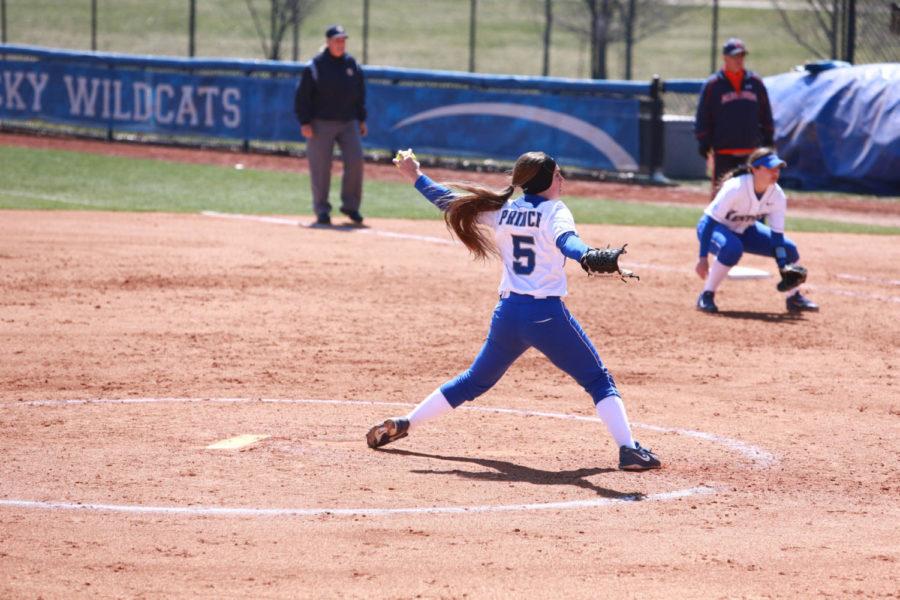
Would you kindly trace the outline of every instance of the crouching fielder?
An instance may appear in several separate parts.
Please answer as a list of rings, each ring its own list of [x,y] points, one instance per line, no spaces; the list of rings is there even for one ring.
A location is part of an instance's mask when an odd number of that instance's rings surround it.
[[[798,264],[799,254],[795,243],[784,236],[784,228],[787,200],[782,188],[777,184],[781,169],[786,163],[770,148],[759,148],[748,157],[747,163],[726,175],[721,187],[698,223],[699,257],[695,270],[705,284],[696,304],[698,310],[710,313],[719,311],[713,296],[732,267],[738,263],[744,252],[775,258],[781,277],[776,289],[785,294],[787,310],[791,312],[816,311],[820,307],[799,293],[799,285],[806,280],[806,269]],[[708,253],[716,255],[710,265]],[[767,219],[768,226],[760,220]]]
[[[610,272],[624,277],[635,275],[618,268],[617,259],[622,250],[600,250],[588,247],[577,235],[572,214],[560,199],[563,178],[553,158],[541,152],[528,152],[517,159],[508,188],[498,191],[468,184],[452,184],[464,193],[458,195],[424,175],[412,152],[400,153],[394,161],[400,171],[431,202],[443,211],[448,226],[476,257],[497,254],[503,265],[499,294],[486,341],[469,369],[439,387],[405,416],[391,418],[371,428],[367,434],[367,445],[374,449],[404,437],[423,424],[483,394],[495,385],[515,360],[530,347],[538,348],[555,365],[574,378],[592,396],[596,412],[619,447],[619,469],[639,471],[661,467],[657,456],[634,440],[620,393],[589,338],[561,300],[567,293],[564,259],[579,260],[587,272]],[[515,188],[522,188],[524,195],[514,197]]]

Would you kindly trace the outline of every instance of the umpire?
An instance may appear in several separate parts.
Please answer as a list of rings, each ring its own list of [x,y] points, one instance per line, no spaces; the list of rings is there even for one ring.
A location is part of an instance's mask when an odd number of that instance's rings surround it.
[[[748,52],[741,39],[729,38],[723,46],[723,68],[705,81],[701,90],[695,120],[694,131],[699,144],[699,153],[705,160],[713,151],[713,162],[711,192],[713,198],[717,192],[723,175],[745,163],[748,156],[759,146],[774,147],[774,125],[771,107],[764,83],[758,75],[744,68],[744,60]]]
[[[317,225],[331,225],[329,195],[334,144],[338,144],[343,162],[343,175],[341,189],[341,212],[349,217],[354,224],[361,225],[364,217],[359,212],[362,198],[363,160],[361,137],[367,134],[364,77],[355,59],[345,51],[347,34],[341,25],[333,25],[326,30],[326,44],[303,72],[295,97],[294,109],[301,126],[301,133],[307,141],[307,151],[310,173],[313,206]]]

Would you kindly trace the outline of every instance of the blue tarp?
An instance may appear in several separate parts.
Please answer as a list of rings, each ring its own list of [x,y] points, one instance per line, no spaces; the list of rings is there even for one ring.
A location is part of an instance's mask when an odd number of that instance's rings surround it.
[[[779,153],[788,165],[782,175],[785,186],[803,189],[825,189],[886,195],[900,195],[900,63],[831,68],[814,74],[807,71],[798,71],[766,78],[765,82],[772,103],[776,126],[776,143]]]

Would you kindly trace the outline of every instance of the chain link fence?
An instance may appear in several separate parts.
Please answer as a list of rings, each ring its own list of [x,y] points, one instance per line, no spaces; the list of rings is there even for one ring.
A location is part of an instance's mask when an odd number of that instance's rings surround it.
[[[322,47],[324,29],[331,23],[343,23],[350,34],[348,48],[363,64],[410,68],[562,77],[651,80],[657,74],[663,79],[704,78],[719,67],[721,43],[730,36],[742,37],[750,49],[748,67],[765,76],[787,71],[808,62],[832,58],[855,63],[900,62],[900,4],[887,0],[155,0],[0,0],[0,36],[4,42],[71,49],[154,55],[219,57],[307,61]],[[664,94],[666,114],[691,115],[697,102],[693,94]]]
[[[900,60],[900,3],[884,0],[805,0],[801,4],[794,0],[770,0],[781,18],[783,27],[791,37],[814,57],[820,59],[838,59],[857,64],[885,62],[895,62]]]
[[[401,67],[582,78],[649,79],[656,73],[665,79],[704,77],[717,67],[718,51],[725,37],[742,37],[751,49],[750,67],[764,75],[782,72],[809,61],[832,58],[858,63],[900,61],[900,19],[896,2],[883,0],[327,0],[107,0],[0,0],[0,26],[3,42],[73,49],[161,55],[278,59],[306,61],[319,50],[327,24],[342,22],[351,34],[350,51],[366,64]]]

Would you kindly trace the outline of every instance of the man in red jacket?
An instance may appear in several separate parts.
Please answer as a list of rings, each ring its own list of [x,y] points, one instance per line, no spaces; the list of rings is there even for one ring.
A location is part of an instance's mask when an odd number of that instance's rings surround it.
[[[705,81],[700,93],[694,128],[699,145],[699,154],[706,159],[713,151],[713,166],[711,196],[715,196],[723,175],[746,162],[747,157],[759,146],[774,146],[774,125],[771,107],[764,83],[758,75],[744,68],[744,60],[748,52],[741,39],[729,38],[723,46],[723,68]]]

